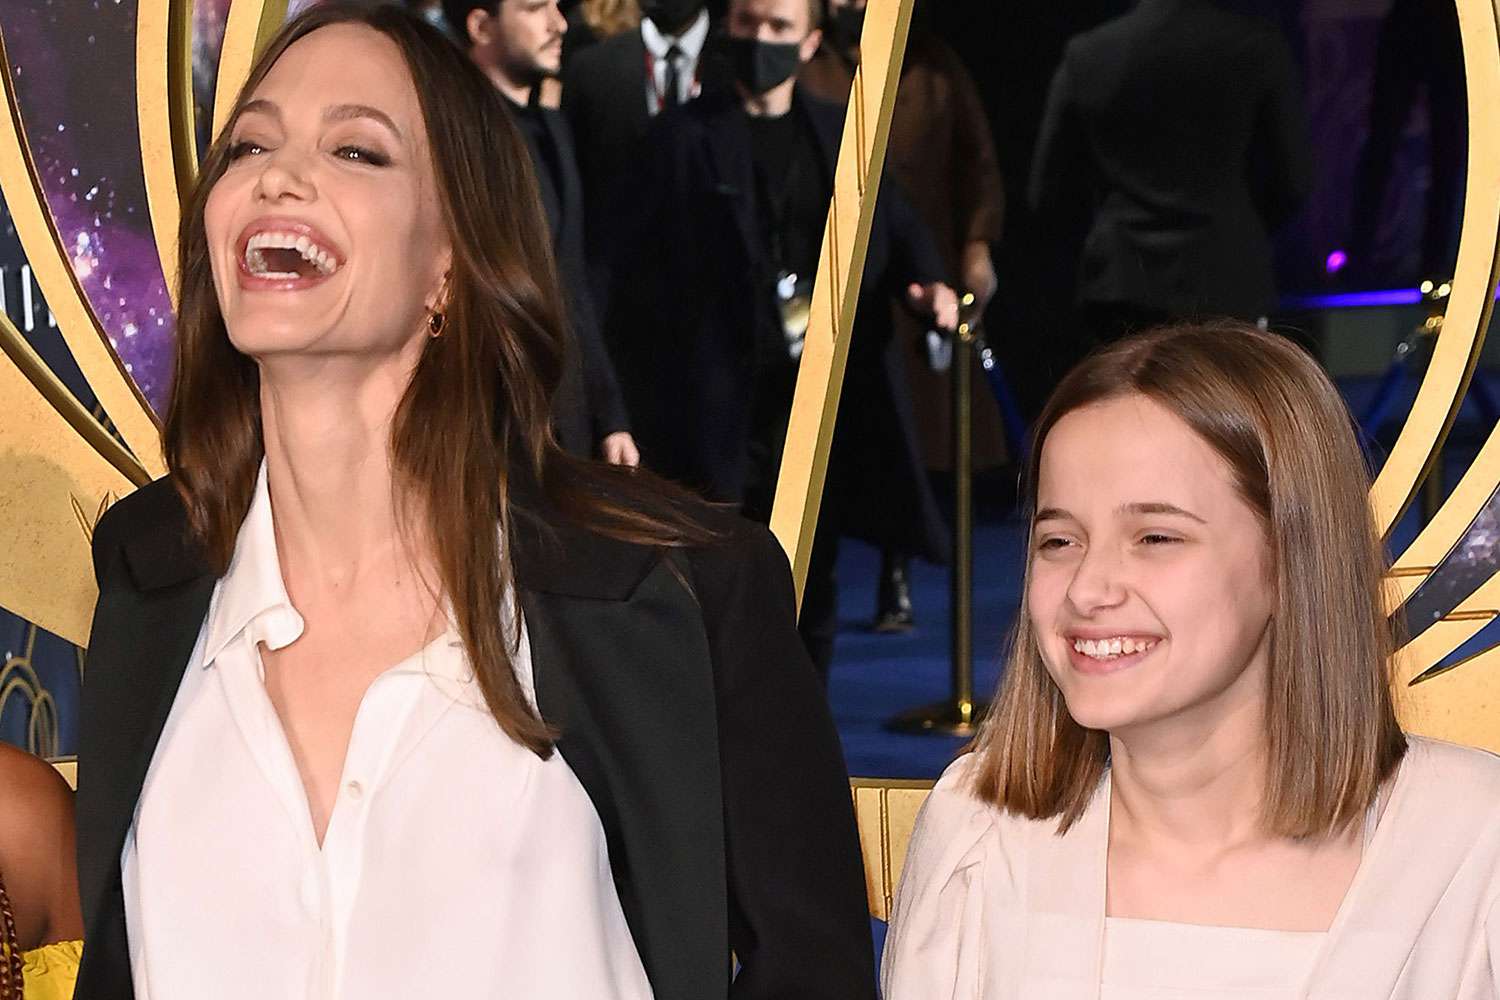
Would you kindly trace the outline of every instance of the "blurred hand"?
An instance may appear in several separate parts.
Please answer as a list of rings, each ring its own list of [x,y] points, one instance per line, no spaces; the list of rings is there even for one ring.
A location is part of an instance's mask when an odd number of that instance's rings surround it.
[[[965,246],[960,264],[961,280],[965,289],[973,294],[976,300],[974,314],[976,319],[982,315],[997,289],[997,279],[989,244],[982,241],[974,241]]]
[[[915,311],[931,317],[935,326],[939,329],[951,332],[957,329],[959,317],[959,302],[957,294],[948,285],[941,283],[922,285],[914,283],[907,288],[908,305]]]
[[[600,449],[603,459],[610,464],[637,467],[640,462],[639,452],[630,432],[621,431],[607,435],[600,444]]]

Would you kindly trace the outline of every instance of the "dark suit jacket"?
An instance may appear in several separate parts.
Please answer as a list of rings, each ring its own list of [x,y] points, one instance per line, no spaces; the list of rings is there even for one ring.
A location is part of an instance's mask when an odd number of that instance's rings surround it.
[[[632,207],[636,219],[620,226],[621,238],[615,250],[606,337],[617,357],[645,463],[722,501],[742,501],[754,384],[756,332],[766,323],[779,325],[758,222],[750,132],[738,100],[726,95],[701,98],[659,118],[648,140],[649,154]],[[864,498],[844,513],[883,520],[861,536],[892,529],[907,537],[879,539],[915,553],[943,559],[947,542],[925,482],[900,363],[890,350],[889,298],[903,296],[907,283],[944,280],[945,268],[934,241],[889,173],[879,193],[868,246],[859,314],[846,372],[829,486]],[[842,134],[844,109],[797,90],[792,113],[803,116],[815,135],[829,192]]]
[[[1252,319],[1275,307],[1275,287],[1268,229],[1280,223],[1308,193],[1311,176],[1308,138],[1295,68],[1285,42],[1269,23],[1222,9],[1209,0],[1143,0],[1133,11],[1071,39],[1053,80],[1035,156],[1030,195],[1040,213],[1066,215],[1079,202],[1096,206],[1083,253],[1078,296],[1085,303],[1123,303],[1177,316],[1221,314]]]
[[[638,28],[615,35],[578,52],[565,66],[563,77],[563,107],[577,139],[578,165],[585,184],[586,211],[602,210],[607,192],[627,173],[635,158],[635,150],[651,124],[646,95],[646,48]]]
[[[559,441],[568,450],[583,457],[597,456],[597,444],[608,434],[631,429],[612,363],[605,348],[590,286],[584,244],[584,202],[572,136],[566,118],[558,111],[542,107],[522,108],[512,106],[513,113],[528,118],[518,124],[530,150],[552,238],[554,257],[567,306],[576,352],[576,362],[568,367],[553,407]],[[544,141],[551,147],[551,156],[541,147]]]
[[[562,108],[571,125],[576,144],[578,164],[583,183],[591,263],[603,265],[599,258],[616,240],[613,224],[620,221],[616,201],[632,198],[645,153],[643,146],[652,121],[647,102],[646,47],[638,27],[584,48],[564,65]],[[697,72],[702,95],[711,96],[732,91],[731,72],[711,33],[700,55]],[[607,289],[606,279],[595,272],[595,292],[602,307]]]
[[[874,1000],[873,957],[851,802],[838,742],[819,682],[797,636],[788,563],[767,531],[716,513],[723,543],[669,553],[605,538],[557,519],[535,491],[520,485],[514,496],[513,555],[542,716],[562,733],[557,748],[587,790],[602,823],[624,911],[657,1000],[840,998]],[[133,994],[119,861],[142,784],[216,583],[185,535],[183,508],[169,480],[158,480],[111,507],[94,532],[94,560],[100,591],[88,656],[79,751],[78,860],[87,941],[76,1000],[126,1000]],[[731,947],[743,968],[730,986]]]

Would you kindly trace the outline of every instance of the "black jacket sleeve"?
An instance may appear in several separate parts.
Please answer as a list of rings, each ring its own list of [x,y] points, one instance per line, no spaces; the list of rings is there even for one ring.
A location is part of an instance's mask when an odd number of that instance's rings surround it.
[[[583,368],[583,375],[596,453],[598,443],[611,434],[631,429],[614,366],[602,338],[601,319],[596,310],[584,267],[580,261],[576,288],[573,292],[573,312],[575,337]]]
[[[745,524],[733,542],[696,551],[693,576],[708,628],[716,679],[730,905],[730,941],[741,968],[730,991],[731,1000],[872,1000],[875,996],[873,954],[860,855],[846,768],[822,686],[797,634],[792,581],[787,559],[773,536],[762,527]]]

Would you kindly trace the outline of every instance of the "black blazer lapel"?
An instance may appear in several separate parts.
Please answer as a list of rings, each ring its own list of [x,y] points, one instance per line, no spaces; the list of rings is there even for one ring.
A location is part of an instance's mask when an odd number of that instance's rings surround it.
[[[622,905],[657,1000],[698,1000],[727,991],[729,938],[723,807],[717,740],[717,709],[710,651],[700,611],[684,583],[685,562],[650,549],[522,516],[517,519],[515,562],[541,715],[560,732],[557,747],[589,795],[603,824]]]

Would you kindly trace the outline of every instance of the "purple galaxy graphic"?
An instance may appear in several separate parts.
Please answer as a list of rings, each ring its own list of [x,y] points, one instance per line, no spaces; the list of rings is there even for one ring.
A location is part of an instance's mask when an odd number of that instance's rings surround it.
[[[1453,610],[1500,570],[1500,489],[1496,489],[1457,543],[1413,594],[1404,607],[1408,634],[1415,636]]]
[[[152,405],[161,411],[169,389],[175,325],[149,222],[136,113],[135,36],[137,0],[23,0],[8,4],[3,29],[22,122],[47,205],[78,282],[123,365]]]
[[[47,205],[77,280],[122,364],[152,406],[163,413],[170,386],[176,326],[151,229],[141,162],[136,103],[135,43],[138,0],[12,0],[1,20],[22,122]],[[230,0],[199,0],[194,6],[194,88],[202,145],[207,142],[214,82]],[[292,0],[288,17],[315,4],[307,0]]]

